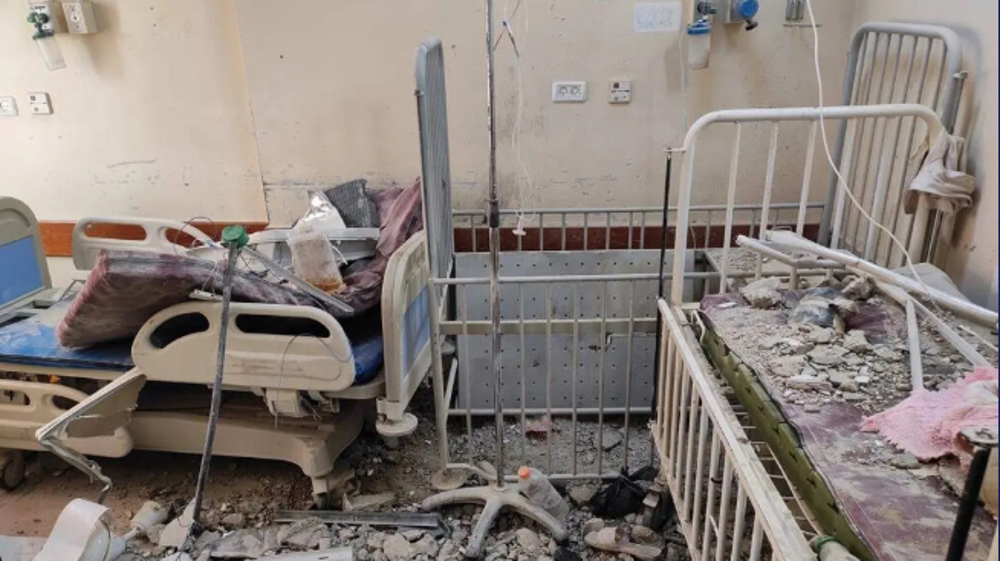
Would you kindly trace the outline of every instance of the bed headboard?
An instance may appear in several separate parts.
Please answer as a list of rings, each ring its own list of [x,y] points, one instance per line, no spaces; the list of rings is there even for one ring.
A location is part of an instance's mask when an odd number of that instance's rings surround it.
[[[0,263],[4,264],[0,268],[0,313],[51,287],[51,282],[43,248],[41,235],[36,218],[26,204],[17,199],[0,196]]]
[[[451,274],[454,251],[454,237],[452,223],[452,213],[445,77],[442,45],[438,38],[432,37],[422,42],[416,52],[415,69],[417,110],[418,114],[422,171],[424,225],[427,233],[427,245],[432,275],[438,278],[447,278]]]
[[[810,209],[813,166],[825,171],[827,162],[819,136],[821,115],[828,128],[846,122],[847,148],[835,162],[865,212],[884,225],[902,244],[902,249],[882,230],[863,218],[840,187],[835,191],[829,248],[848,250],[865,259],[888,268],[895,268],[904,265],[903,248],[917,263],[925,245],[929,212],[926,197],[919,197],[915,213],[906,214],[900,204],[905,188],[919,167],[926,140],[936,138],[944,128],[932,108],[917,103],[856,106],[734,109],[711,112],[699,118],[689,129],[685,139],[681,162],[671,299],[674,304],[682,303],[689,246],[689,230],[693,225],[691,209],[695,188],[711,185],[696,172],[729,168],[725,178],[726,205],[720,209],[726,215],[720,287],[726,287],[730,246],[737,232],[734,227],[737,202],[760,202],[759,223],[749,236],[765,241],[768,229],[778,229],[776,203],[797,202],[796,234],[803,235]],[[889,148],[881,152],[877,162],[871,165],[871,150],[855,149],[853,140],[865,121],[882,120],[890,130],[901,124],[918,132],[907,135],[889,136]],[[709,150],[704,156],[695,149],[707,128],[731,140],[728,166],[718,166],[720,154]],[[744,160],[763,163],[763,178],[755,173],[742,173],[740,165]],[[780,146],[805,145],[804,161]],[[873,178],[867,189],[857,189],[856,176]]]

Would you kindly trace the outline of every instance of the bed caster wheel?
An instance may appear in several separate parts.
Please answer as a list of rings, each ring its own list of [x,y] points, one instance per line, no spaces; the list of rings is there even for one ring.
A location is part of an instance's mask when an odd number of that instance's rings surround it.
[[[25,457],[23,451],[6,451],[0,453],[0,485],[0,489],[11,491],[20,485],[25,480],[26,468]]]
[[[398,439],[402,437],[408,436],[416,430],[418,423],[417,417],[410,413],[404,413],[402,420],[396,421],[392,421],[382,416],[376,423],[376,430],[385,440],[389,448],[395,448],[389,442],[394,439],[398,444]]]

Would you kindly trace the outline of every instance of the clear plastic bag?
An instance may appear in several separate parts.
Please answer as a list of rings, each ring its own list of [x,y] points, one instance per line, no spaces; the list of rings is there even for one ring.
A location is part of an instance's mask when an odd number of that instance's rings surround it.
[[[333,248],[322,231],[316,231],[309,229],[292,233],[287,242],[291,253],[293,270],[297,276],[327,293],[332,294],[340,291],[344,284],[339,268],[339,264]]]
[[[312,192],[310,198],[310,206],[306,214],[296,223],[287,242],[292,256],[292,266],[296,275],[325,292],[332,294],[342,290],[344,283],[339,268],[340,264],[334,249],[326,235],[327,230],[333,228],[344,228],[343,221],[339,213],[323,192]]]

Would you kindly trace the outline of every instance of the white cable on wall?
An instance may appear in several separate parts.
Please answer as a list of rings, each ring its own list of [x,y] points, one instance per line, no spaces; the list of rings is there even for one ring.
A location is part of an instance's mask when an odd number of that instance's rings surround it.
[[[888,235],[892,242],[898,246],[904,256],[906,265],[910,270],[915,280],[919,283],[925,294],[930,293],[926,285],[916,270],[911,257],[904,244],[891,231],[876,220],[866,211],[855,196],[835,163],[828,143],[823,112],[824,107],[822,75],[820,65],[819,54],[820,50],[818,28],[810,0],[805,1],[814,41],[813,54],[818,93],[819,122],[822,141],[826,158],[831,169],[837,178],[836,188],[842,190],[865,219]]]

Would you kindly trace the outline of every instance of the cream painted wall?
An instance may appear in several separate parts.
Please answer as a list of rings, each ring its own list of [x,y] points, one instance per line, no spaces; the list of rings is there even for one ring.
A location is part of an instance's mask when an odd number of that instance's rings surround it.
[[[93,214],[139,215],[185,219],[199,214],[219,220],[260,220],[266,217],[233,4],[222,0],[93,0],[101,32],[91,36],[59,35],[57,39],[68,67],[49,72],[31,38],[24,0],[0,1],[0,95],[16,95],[21,115],[0,118],[0,192],[26,200],[41,220],[70,220]],[[49,92],[55,113],[47,116],[32,116],[28,110],[28,91]]]
[[[278,3],[267,0],[235,0],[270,218],[280,224],[301,213],[307,188],[365,176],[378,185],[409,182],[420,174],[414,94],[413,59],[416,45],[426,36],[440,35],[446,48],[452,174],[456,207],[482,207],[486,174],[484,2],[464,0],[425,2],[296,0]],[[513,22],[519,33],[523,86],[522,155],[536,186],[527,202],[547,206],[597,206],[658,205],[661,199],[663,148],[680,145],[688,123],[706,112],[719,108],[813,105],[816,99],[809,30],[783,27],[785,0],[763,0],[759,28],[749,34],[739,26],[716,26],[710,69],[690,74],[686,100],[682,93],[678,33],[634,33],[633,2],[620,0],[526,0]],[[509,43],[503,42],[498,50],[497,77],[499,164],[502,204],[513,205],[520,174],[510,146],[516,107],[517,76]],[[838,0],[815,0],[824,39],[823,66],[828,76],[826,99],[837,100],[847,42],[852,32],[849,4]],[[549,100],[552,80],[586,79],[591,98],[584,104],[554,104]],[[702,202],[720,202],[722,179],[714,167],[706,170],[695,199]],[[634,100],[628,105],[607,104],[608,81],[632,78]],[[704,146],[707,161],[728,165],[729,139],[718,137]],[[800,175],[804,145],[790,136],[782,139],[782,152]],[[744,160],[744,171],[764,177],[763,161]],[[826,175],[816,174],[815,200],[822,200]],[[798,179],[780,184],[782,193],[798,189]],[[747,143],[766,137],[747,135]],[[781,168],[779,179],[792,172]]]
[[[970,171],[977,176],[979,190],[975,207],[965,215],[959,226],[957,240],[951,248],[944,266],[965,294],[976,302],[997,308],[998,226],[998,191],[1000,187],[997,152],[998,136],[998,14],[998,3],[978,0],[854,0],[854,28],[867,21],[882,20],[899,20],[941,24],[952,28],[962,36],[966,68],[969,72],[957,132],[970,140],[969,161]]]

